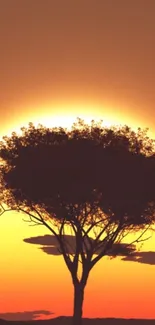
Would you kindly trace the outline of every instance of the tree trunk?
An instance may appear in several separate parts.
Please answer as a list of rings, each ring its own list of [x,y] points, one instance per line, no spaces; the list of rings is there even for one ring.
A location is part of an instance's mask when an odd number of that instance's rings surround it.
[[[74,303],[73,318],[72,325],[82,325],[82,311],[84,296],[84,286],[80,285],[82,284],[77,284],[75,285],[74,286]]]

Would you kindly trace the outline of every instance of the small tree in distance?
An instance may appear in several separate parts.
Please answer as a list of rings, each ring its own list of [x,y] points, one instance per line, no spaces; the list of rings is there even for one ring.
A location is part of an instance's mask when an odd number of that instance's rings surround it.
[[[137,232],[137,237],[134,243],[147,239],[142,237],[148,228],[155,222],[155,166],[154,141],[147,137],[147,131],[139,128],[137,132],[132,131],[128,126],[107,128],[102,126],[101,122],[92,121],[90,126],[84,123],[79,117],[70,130],[60,128],[47,128],[40,125],[36,127],[30,122],[28,128],[22,128],[22,135],[13,134],[9,137],[4,137],[0,144],[1,172],[1,181],[2,205],[4,210],[13,209],[27,214],[33,223],[45,225],[57,239],[58,247],[62,254],[71,276],[74,290],[73,325],[82,325],[82,309],[84,297],[84,291],[90,271],[101,258],[111,252],[113,248],[124,242],[127,235]],[[71,255],[66,236],[70,233],[75,235],[75,252]],[[125,251],[134,242],[124,245]],[[119,250],[115,249],[113,255],[119,254]]]

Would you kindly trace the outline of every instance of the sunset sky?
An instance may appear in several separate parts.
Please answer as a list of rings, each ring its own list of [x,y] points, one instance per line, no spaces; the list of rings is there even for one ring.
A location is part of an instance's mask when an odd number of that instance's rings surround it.
[[[50,126],[56,125],[69,126],[77,117],[81,117],[88,121],[92,119],[102,119],[106,125],[115,124],[126,124],[134,128],[141,127],[150,127],[149,135],[155,139],[155,0],[0,0],[0,42],[1,46],[0,57],[0,137],[19,130],[21,126],[27,126],[28,122],[40,123]],[[42,244],[35,245],[24,242],[24,238],[49,235],[49,231],[41,227],[32,227],[22,220],[23,216],[17,213],[7,212],[0,217],[0,255],[1,259],[0,276],[0,318],[13,319],[29,319],[39,315],[43,318],[64,315],[72,315],[73,291],[70,275],[61,256],[55,256],[47,254],[40,249]],[[111,260],[107,257],[103,258],[91,272],[86,289],[84,308],[84,317],[155,318],[155,235],[145,243],[138,255],[138,261],[122,260],[118,258]]]

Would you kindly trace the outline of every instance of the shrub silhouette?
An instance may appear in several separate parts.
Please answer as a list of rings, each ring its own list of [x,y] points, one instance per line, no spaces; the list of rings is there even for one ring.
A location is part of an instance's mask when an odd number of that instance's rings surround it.
[[[154,222],[155,194],[155,165],[154,142],[147,137],[147,130],[138,129],[136,133],[127,126],[106,128],[101,123],[92,121],[91,126],[85,124],[83,120],[77,119],[70,131],[62,128],[47,128],[40,125],[36,128],[31,122],[28,128],[22,128],[22,136],[12,132],[12,137],[4,137],[0,145],[1,171],[1,187],[3,208],[13,209],[27,214],[33,222],[45,225],[57,239],[60,251],[70,272],[74,289],[73,325],[82,325],[82,308],[84,296],[84,291],[90,271],[98,261],[112,250],[113,246],[122,242],[127,235],[137,231],[137,238],[134,242],[139,242],[146,239],[141,237]],[[66,235],[71,229],[75,237],[75,253],[71,254],[67,244]],[[131,242],[123,248],[127,249],[132,243]],[[119,255],[119,250],[115,250],[115,255]]]

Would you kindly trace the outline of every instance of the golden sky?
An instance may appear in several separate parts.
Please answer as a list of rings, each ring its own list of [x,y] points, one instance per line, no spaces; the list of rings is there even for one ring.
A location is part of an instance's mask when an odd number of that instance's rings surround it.
[[[78,116],[87,119],[102,119],[107,124],[127,124],[133,127],[149,127],[151,136],[155,138],[155,67],[154,63],[155,51],[155,0],[149,0],[25,0],[0,0],[0,39],[1,43],[0,60],[0,137],[31,122],[49,125],[59,125],[68,126]],[[42,311],[43,317],[47,316],[45,311],[50,311],[58,315],[72,315],[72,286],[70,276],[60,256],[54,256],[43,253],[39,245],[33,245],[23,242],[24,238],[48,234],[47,230],[37,227],[30,227],[23,221],[21,216],[11,212],[0,217],[0,254],[1,258],[0,281],[1,285],[0,294],[0,319],[3,313],[16,313],[11,315],[12,319],[20,312]],[[153,254],[151,259],[140,262],[123,261],[119,258],[112,260],[106,257],[97,265],[90,275],[87,286],[84,307],[84,316],[91,317],[136,317],[155,318],[155,312],[153,302],[155,298],[155,258]],[[143,251],[155,251],[155,239],[151,238],[143,247]]]

